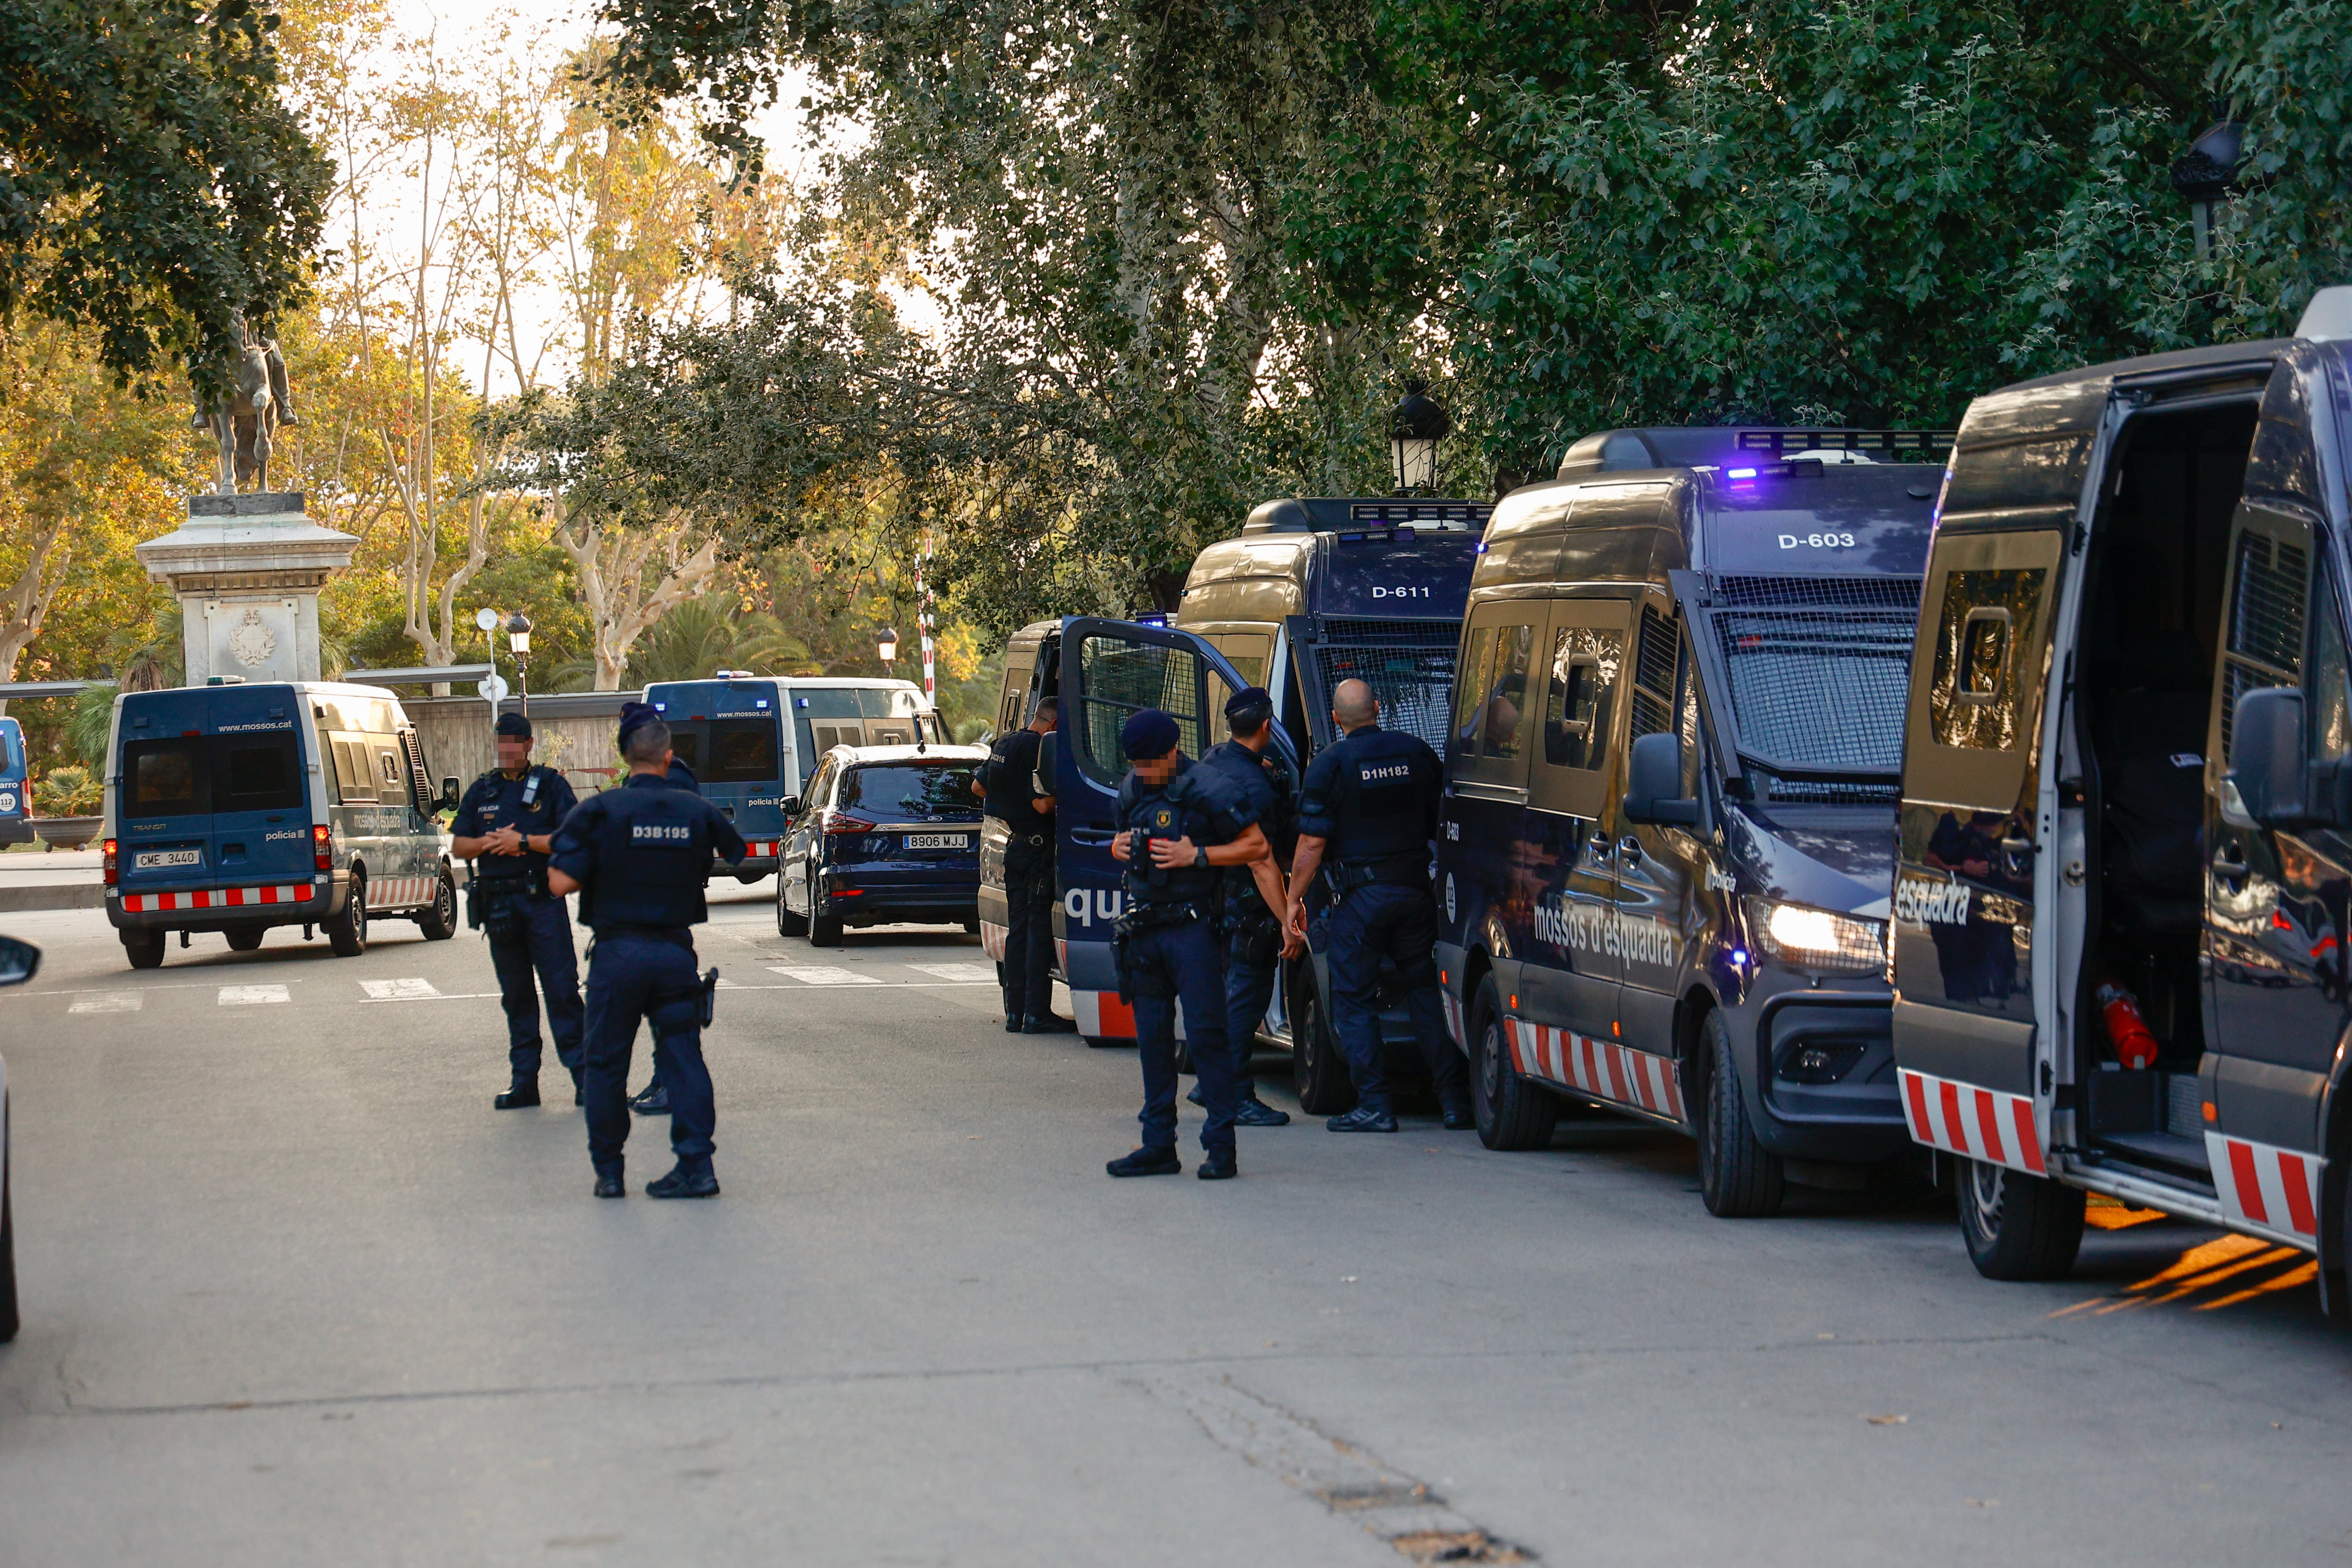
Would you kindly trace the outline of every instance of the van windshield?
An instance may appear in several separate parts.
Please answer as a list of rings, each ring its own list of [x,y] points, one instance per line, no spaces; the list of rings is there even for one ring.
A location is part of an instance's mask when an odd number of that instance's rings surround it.
[[[1769,769],[1891,776],[1900,772],[1909,663],[1916,622],[1919,579],[1904,577],[1809,578],[1728,577],[1718,581],[1717,605],[1707,616],[1710,633],[1729,681],[1728,703],[1741,753]],[[1775,781],[1776,798],[1796,793]]]

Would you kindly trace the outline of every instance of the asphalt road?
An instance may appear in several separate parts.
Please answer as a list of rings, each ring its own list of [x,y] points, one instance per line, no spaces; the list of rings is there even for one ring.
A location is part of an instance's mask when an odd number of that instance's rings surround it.
[[[12,915],[5,927],[48,950],[36,984],[2,996],[25,1330],[0,1355],[0,1564],[130,1563],[1381,1564],[1479,1535],[1549,1564],[2342,1563],[2352,1551],[2352,1501],[2343,1490],[2352,1342],[2322,1321],[2297,1259],[2217,1233],[2108,1210],[2070,1282],[1995,1286],[1970,1271],[1947,1207],[1916,1190],[1808,1196],[1780,1220],[1727,1224],[1703,1213],[1688,1144],[1608,1121],[1567,1121],[1549,1152],[1499,1156],[1418,1118],[1397,1138],[1335,1138],[1310,1122],[1244,1135],[1241,1180],[1211,1185],[1185,1177],[1113,1184],[1100,1163],[1133,1145],[1134,1055],[1004,1032],[975,940],[943,931],[856,933],[835,952],[777,938],[764,904],[723,905],[701,945],[731,982],[708,1049],[719,1092],[719,1201],[664,1205],[636,1192],[667,1166],[665,1123],[637,1123],[629,1202],[594,1202],[579,1116],[566,1105],[499,1114],[504,1036],[479,940],[429,943],[388,922],[357,960],[283,937],[246,956],[211,937],[135,975],[96,911]]]

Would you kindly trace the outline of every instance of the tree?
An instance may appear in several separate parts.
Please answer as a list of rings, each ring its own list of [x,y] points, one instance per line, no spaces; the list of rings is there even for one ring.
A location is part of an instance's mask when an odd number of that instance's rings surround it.
[[[17,0],[0,9],[0,316],[18,311],[95,329],[97,358],[119,377],[156,378],[185,362],[210,385],[236,340],[236,312],[269,319],[299,302],[319,235],[330,167],[278,95],[277,15],[249,0],[219,0],[206,8],[178,0]]]

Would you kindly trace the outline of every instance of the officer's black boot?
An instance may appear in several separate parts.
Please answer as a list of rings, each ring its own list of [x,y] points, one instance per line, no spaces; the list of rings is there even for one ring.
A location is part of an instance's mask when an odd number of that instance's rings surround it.
[[[1230,1148],[1208,1151],[1196,1172],[1196,1178],[1202,1180],[1218,1180],[1230,1179],[1238,1174],[1235,1151]]]
[[[646,1190],[648,1196],[660,1199],[716,1197],[721,1192],[714,1171],[707,1160],[691,1162],[682,1158],[677,1167],[667,1175],[648,1184]]]
[[[617,1163],[598,1171],[593,1194],[601,1199],[618,1199],[626,1196],[622,1165]]]
[[[1005,1026],[1005,1033],[1020,1033],[1024,1032],[1024,1019],[1021,1014],[1008,1010]]]
[[[1361,1105],[1345,1114],[1329,1119],[1327,1122],[1327,1130],[1338,1132],[1397,1132],[1398,1125],[1392,1112],[1385,1108],[1375,1108]]]
[[[513,1079],[509,1089],[494,1097],[494,1108],[503,1110],[539,1107],[541,1102],[536,1077],[517,1076]]]
[[[1448,1131],[1475,1131],[1476,1125],[1474,1110],[1466,1095],[1451,1100],[1444,1104],[1443,1111],[1443,1125]]]
[[[656,1082],[630,1100],[630,1109],[638,1115],[651,1115],[667,1114],[670,1109],[666,1086]]]
[[[1076,1025],[1050,1013],[1028,1016],[1023,1026],[1023,1032],[1031,1035],[1067,1033],[1076,1033]]]
[[[1127,1156],[1106,1163],[1107,1173],[1114,1177],[1132,1177],[1181,1173],[1181,1163],[1173,1146],[1160,1149],[1139,1148]]]

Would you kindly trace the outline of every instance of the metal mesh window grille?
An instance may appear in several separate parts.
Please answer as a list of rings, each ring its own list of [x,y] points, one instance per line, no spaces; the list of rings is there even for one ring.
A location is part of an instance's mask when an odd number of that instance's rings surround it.
[[[1455,648],[1461,635],[1461,620],[1395,620],[1359,617],[1326,617],[1320,624],[1320,640],[1328,643],[1356,643],[1396,647]]]
[[[1635,738],[1673,729],[1673,698],[1676,689],[1676,665],[1680,647],[1679,623],[1659,615],[1654,606],[1644,606],[1638,636],[1631,734]]]
[[[1830,576],[1805,578],[1759,575],[1727,575],[1714,581],[1712,597],[1717,604],[1761,606],[1817,606],[1917,610],[1925,580],[1915,576]]]
[[[1320,681],[1320,699],[1327,710],[1338,684],[1350,679],[1363,679],[1370,686],[1381,705],[1380,727],[1414,734],[1442,755],[1445,755],[1456,654],[1451,640],[1443,648],[1417,647],[1364,648],[1324,647],[1312,650]]]
[[[1892,783],[1883,784],[1793,780],[1771,777],[1766,797],[1773,802],[1863,805],[1895,803],[1900,799],[1901,785]]]
[[[1915,616],[1880,610],[1723,610],[1710,617],[1731,686],[1730,702],[1744,750],[1785,765],[1804,768],[1895,771],[1900,765]]]
[[[1101,782],[1115,784],[1124,777],[1129,766],[1118,736],[1128,719],[1140,710],[1158,707],[1178,721],[1181,749],[1192,757],[1202,754],[1204,731],[1200,708],[1198,664],[1191,652],[1155,644],[1133,643],[1108,637],[1088,637],[1080,647],[1081,695],[1077,731],[1081,742],[1080,759],[1087,772]]]
[[[2301,672],[2308,557],[2304,549],[2251,530],[2240,535],[2234,574],[2234,592],[2224,669],[2224,696],[2220,725],[2222,756],[2228,756],[2239,699],[2248,690],[2295,683]]]

